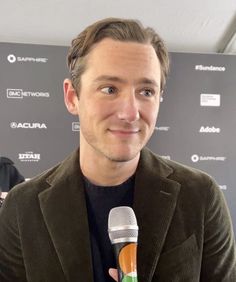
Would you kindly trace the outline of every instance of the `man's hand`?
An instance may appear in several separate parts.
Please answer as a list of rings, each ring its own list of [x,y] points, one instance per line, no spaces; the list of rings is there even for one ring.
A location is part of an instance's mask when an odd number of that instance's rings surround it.
[[[111,268],[109,270],[109,274],[114,280],[118,282],[118,274],[117,269]]]

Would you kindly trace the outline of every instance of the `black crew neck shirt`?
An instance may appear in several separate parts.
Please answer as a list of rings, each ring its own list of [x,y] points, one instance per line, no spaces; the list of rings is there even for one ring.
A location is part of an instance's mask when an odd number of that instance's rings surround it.
[[[89,226],[92,258],[93,264],[93,270],[94,282],[114,282],[114,280],[109,276],[108,272],[109,268],[116,268],[115,255],[114,257],[113,248],[110,242],[108,234],[108,218],[109,212],[112,208],[120,206],[127,206],[132,207],[133,203],[134,185],[135,176],[133,176],[122,184],[115,186],[99,186],[92,184],[89,180],[84,177],[84,183]]]

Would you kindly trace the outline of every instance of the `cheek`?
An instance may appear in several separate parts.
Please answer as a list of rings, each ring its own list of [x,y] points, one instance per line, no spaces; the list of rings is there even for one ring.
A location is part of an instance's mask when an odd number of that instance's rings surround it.
[[[88,124],[88,126],[91,126],[93,124],[97,125],[96,124],[105,119],[108,117],[110,112],[111,112],[110,108],[103,103],[96,103],[88,101],[86,101],[86,103],[80,105],[80,120]]]
[[[143,118],[149,125],[150,127],[155,126],[159,110],[159,105],[158,105],[154,104],[156,105],[152,105],[148,107],[147,107],[143,113]]]

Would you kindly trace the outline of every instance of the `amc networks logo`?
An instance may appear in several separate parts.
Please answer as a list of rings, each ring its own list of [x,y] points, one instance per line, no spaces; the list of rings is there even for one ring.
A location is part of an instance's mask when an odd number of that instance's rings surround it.
[[[14,98],[18,99],[22,99],[23,97],[27,97],[44,98],[49,98],[50,96],[49,92],[42,92],[38,91],[34,92],[30,91],[23,91],[23,89],[8,89],[6,90],[7,98],[14,99]]]

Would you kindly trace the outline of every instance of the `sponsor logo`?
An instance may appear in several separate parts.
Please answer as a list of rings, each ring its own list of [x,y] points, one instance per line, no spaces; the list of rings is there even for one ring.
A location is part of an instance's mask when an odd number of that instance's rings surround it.
[[[11,128],[14,129],[22,128],[23,129],[47,129],[47,127],[45,123],[37,123],[23,122],[25,123],[17,122],[11,122],[10,125]]]
[[[49,98],[50,96],[51,95],[47,92],[38,92],[24,91],[21,89],[7,89],[6,95],[7,93],[7,98],[13,98],[20,99],[24,97],[28,97],[45,98]]]
[[[200,133],[220,133],[221,131],[221,129],[220,128],[216,128],[213,126],[214,127],[205,126],[207,127],[201,126],[201,128],[199,130]]]
[[[200,71],[208,71],[219,72],[223,72],[227,69],[223,66],[224,67],[220,66],[214,66],[210,65],[210,66],[199,65],[195,65],[195,70]]]
[[[1,199],[5,199],[8,193],[9,192],[0,192],[0,197]],[[1,188],[1,187],[0,186],[0,188]]]
[[[16,58],[15,55],[11,54],[10,55],[9,54],[7,58],[10,63],[12,63],[16,62]]]
[[[22,89],[7,89],[7,98],[23,98],[22,91]]]
[[[157,127],[156,125],[155,130],[160,131],[169,131],[170,127],[164,126]]]
[[[191,156],[191,161],[195,163],[196,163],[200,161],[225,161],[226,159],[226,157],[222,157],[208,156],[200,156],[196,154],[195,154]]]
[[[0,188],[0,209],[2,205],[4,201],[4,200],[6,197],[8,193],[6,192],[1,192],[1,185]]]
[[[212,94],[202,93],[200,96],[200,105],[203,106],[207,106],[220,107],[221,101],[221,94]]]
[[[162,155],[161,157],[168,160],[171,160],[171,157],[168,155]]]
[[[80,131],[80,123],[78,122],[72,122],[72,131]]]
[[[13,54],[9,54],[7,57],[8,62],[11,63],[19,62],[24,63],[30,62],[37,63],[46,63],[48,60],[48,58],[34,57],[23,57],[17,56]]]
[[[24,153],[19,153],[18,155],[18,159],[22,162],[39,162],[41,158],[40,154],[36,153],[38,154],[31,152],[33,151],[29,151]]]
[[[219,185],[220,189],[223,190],[227,190],[227,185]]]

